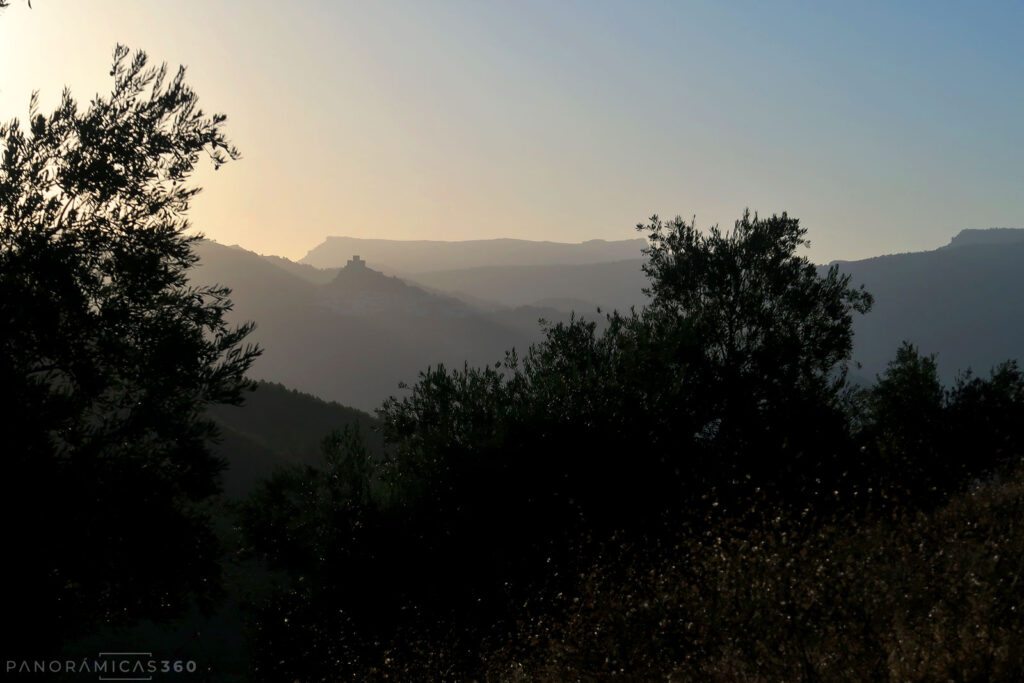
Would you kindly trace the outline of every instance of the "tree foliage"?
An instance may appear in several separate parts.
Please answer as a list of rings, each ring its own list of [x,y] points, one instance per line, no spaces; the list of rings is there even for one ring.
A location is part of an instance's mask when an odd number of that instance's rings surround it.
[[[44,624],[51,635],[82,630],[94,622],[117,623],[142,617],[160,618],[180,611],[189,595],[210,596],[216,584],[215,549],[208,521],[195,505],[217,491],[222,463],[206,450],[214,429],[202,414],[210,403],[238,402],[249,383],[244,374],[259,351],[243,341],[253,326],[229,327],[224,316],[231,306],[226,287],[191,287],[187,272],[196,263],[186,213],[198,190],[187,181],[204,155],[217,167],[239,155],[223,135],[224,115],[205,115],[184,79],[184,68],[171,76],[165,66],[151,67],[144,53],[118,46],[114,53],[112,92],[81,107],[66,90],[57,109],[43,116],[33,94],[27,125],[15,120],[0,127],[0,374],[10,451],[4,489],[7,531],[17,575],[6,583],[16,597],[7,604],[24,609],[25,623]]]
[[[812,413],[833,404],[843,385],[852,346],[852,314],[869,312],[873,298],[862,288],[851,287],[849,275],[841,275],[835,264],[823,273],[797,250],[808,245],[805,228],[785,213],[765,219],[746,211],[728,234],[716,226],[704,233],[678,217],[666,224],[656,216],[636,229],[646,233],[650,242],[645,270],[651,282],[649,290],[654,311],[676,318],[697,341],[700,364],[691,364],[711,393],[705,394],[704,401],[713,405],[708,431],[735,453],[766,445],[755,441],[771,440],[779,444],[798,433],[813,431]]]
[[[728,234],[714,226],[705,233],[678,217],[666,224],[656,216],[636,229],[646,233],[650,244],[644,269],[651,283],[647,291],[653,298],[653,305],[689,319],[700,337],[705,354],[712,361],[740,372],[768,373],[775,382],[787,377],[805,381],[814,376],[830,376],[837,364],[848,360],[852,347],[852,313],[867,313],[873,298],[861,288],[850,287],[850,275],[841,275],[834,264],[824,276],[798,249],[809,246],[804,228],[786,214],[763,219],[747,211]]]
[[[373,470],[379,485],[371,499],[346,513],[346,523],[336,522],[337,505],[322,506],[321,486],[355,490],[322,475],[276,480],[246,506],[245,530],[254,551],[293,576],[291,598],[270,600],[258,620],[265,642],[320,642],[308,668],[287,666],[274,675],[323,677],[333,670],[327,661],[353,662],[352,651],[373,652],[367,641],[342,655],[332,634],[346,628],[336,615],[362,615],[356,631],[373,642],[401,642],[401,633],[433,634],[450,640],[460,666],[474,666],[471,652],[527,606],[564,592],[609,538],[660,537],[710,510],[723,510],[756,491],[796,491],[802,502],[834,486],[823,476],[839,477],[837,462],[849,449],[849,429],[842,409],[843,367],[850,351],[852,313],[867,311],[871,298],[833,270],[823,276],[795,251],[806,243],[797,222],[784,216],[763,221],[745,214],[732,234],[701,234],[679,219],[667,225],[652,218],[648,271],[654,300],[644,311],[610,315],[602,326],[583,318],[547,327],[543,342],[487,368],[428,368],[404,397],[389,399],[378,412],[385,448]],[[289,516],[304,529],[320,529],[313,552],[282,552],[269,494],[289,502]],[[381,591],[349,590],[334,582],[318,587],[297,579],[321,573],[365,577]],[[388,651],[392,674],[404,675],[394,652]],[[813,446],[825,446],[828,458],[814,459]],[[332,569],[321,563],[344,556],[347,562]],[[275,667],[272,653],[264,666]]]
[[[902,504],[932,505],[972,481],[1010,472],[1024,455],[1024,374],[1014,360],[992,368],[989,378],[978,377],[969,371],[962,373],[952,387],[945,387],[940,383],[937,360],[933,355],[924,355],[912,344],[904,342],[884,373],[864,392],[858,441],[863,444],[865,473],[860,478],[887,497]]]

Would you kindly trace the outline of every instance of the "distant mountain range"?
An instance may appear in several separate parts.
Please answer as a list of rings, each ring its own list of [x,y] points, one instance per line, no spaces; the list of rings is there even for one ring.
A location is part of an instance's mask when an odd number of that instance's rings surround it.
[[[409,274],[387,262],[377,264],[374,269],[386,274],[398,275],[405,281],[429,291],[454,297],[478,309],[487,310],[496,308],[528,306],[553,309],[564,312],[592,313],[596,308],[626,310],[631,306],[643,306],[648,298],[641,292],[648,282],[642,271],[643,258],[632,258],[605,262],[574,264],[538,264],[478,266],[445,270],[429,269]],[[279,256],[263,255],[265,260],[294,275],[313,284],[326,284],[335,279],[342,267],[322,268],[292,261]]]
[[[542,242],[514,239],[499,239],[456,241],[442,241],[420,240],[406,241],[344,237],[328,237],[325,241],[307,253],[300,263],[320,268],[342,267],[353,255],[360,255],[371,268],[402,274],[412,274],[431,271],[471,268],[482,266],[549,265],[567,265],[588,264],[640,258],[642,249],[646,246],[646,240],[640,238],[616,241],[595,240],[579,243]]]
[[[334,313],[343,315],[378,314],[419,317],[429,316],[452,317],[465,317],[478,313],[459,300],[445,295],[431,293],[419,287],[413,286],[394,276],[387,276],[366,266],[365,262],[357,256],[344,267],[338,270],[330,282],[318,289],[314,297],[316,304],[328,308]]]
[[[959,371],[969,368],[985,376],[995,364],[1011,358],[1024,360],[1024,230],[1018,229],[962,230],[947,246],[931,251],[891,255],[850,262],[838,262],[841,271],[850,274],[854,283],[863,283],[875,298],[874,308],[868,315],[855,317],[855,359],[863,364],[860,373],[870,379],[884,370],[903,339],[913,343],[926,353],[935,353],[943,379],[950,383]]]
[[[1012,228],[991,228],[985,230],[973,229],[964,229],[951,240],[950,244],[942,248],[948,248],[964,246],[1011,244],[1024,241],[1024,229]]]
[[[541,338],[540,317],[555,322],[569,315],[549,307],[475,307],[454,297],[432,292],[358,264],[336,271],[327,284],[317,284],[270,259],[242,249],[204,241],[195,247],[201,261],[192,278],[198,284],[225,284],[233,289],[231,319],[236,322],[256,321],[257,327],[251,338],[266,349],[254,367],[252,375],[364,410],[374,410],[387,396],[400,394],[399,383],[415,381],[420,371],[440,363],[453,366],[490,364],[503,358],[505,351],[514,347],[521,351]]]
[[[399,392],[398,382],[414,382],[420,370],[439,362],[452,365],[496,363],[511,347],[521,351],[542,337],[538,319],[565,320],[570,310],[596,317],[595,308],[622,310],[645,303],[640,259],[616,259],[605,262],[552,265],[571,245],[533,242],[518,251],[541,262],[439,269],[419,258],[416,275],[393,277],[401,269],[393,263],[382,262],[378,271],[362,259],[353,266],[323,268],[204,241],[198,248],[202,264],[195,273],[198,282],[219,282],[234,288],[235,320],[255,320],[258,326],[254,336],[267,350],[256,366],[254,375],[368,411],[388,396]],[[883,256],[837,264],[876,297],[873,312],[855,317],[855,359],[863,365],[853,372],[868,382],[883,370],[904,338],[937,357],[945,381],[967,366],[983,374],[1003,359],[1024,357],[1024,229],[963,230],[946,246],[932,251]],[[499,242],[524,242],[499,240],[464,243],[427,243],[446,251],[448,261],[471,262]],[[361,246],[384,242],[393,254],[406,254],[402,267],[410,267],[413,250],[385,240],[356,240]],[[613,251],[640,246],[628,243],[600,243]],[[458,244],[468,245],[466,259],[459,259],[455,250]],[[353,243],[338,237],[321,245]]]

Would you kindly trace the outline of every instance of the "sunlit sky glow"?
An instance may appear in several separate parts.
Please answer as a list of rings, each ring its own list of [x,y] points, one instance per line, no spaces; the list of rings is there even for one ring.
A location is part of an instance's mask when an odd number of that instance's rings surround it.
[[[730,225],[746,205],[765,214],[787,210],[808,226],[815,261],[935,248],[963,228],[1024,227],[1024,3],[630,2],[321,2],[94,0],[17,0],[0,17],[0,119],[25,118],[31,90],[39,89],[43,110],[51,109],[66,84],[82,103],[109,89],[110,55],[117,41],[144,50],[155,60],[184,65],[205,109],[228,114],[227,133],[244,154],[240,162],[198,174],[205,191],[192,207],[195,225],[217,241],[298,259],[328,235],[406,239],[463,239],[505,237],[567,241],[636,237],[633,226],[651,214],[696,216],[699,225]]]

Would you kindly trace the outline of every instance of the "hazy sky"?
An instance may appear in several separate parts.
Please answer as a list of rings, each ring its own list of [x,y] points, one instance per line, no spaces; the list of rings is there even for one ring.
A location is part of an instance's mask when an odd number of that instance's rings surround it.
[[[438,2],[63,0],[16,1],[0,14],[0,119],[25,118],[30,91],[39,88],[44,109],[52,107],[67,84],[82,103],[109,88],[110,53],[117,42],[146,50],[154,60],[184,65],[205,109],[228,114],[228,133],[244,154],[240,162],[199,175],[205,190],[193,208],[194,223],[217,241],[297,258],[329,235],[407,239],[525,238],[570,241],[635,237],[634,225],[651,214],[697,216],[698,225],[729,224],[748,206],[765,214],[787,210],[809,227],[815,261],[939,247],[963,227],[1024,227],[1024,3],[857,2],[686,2]]]

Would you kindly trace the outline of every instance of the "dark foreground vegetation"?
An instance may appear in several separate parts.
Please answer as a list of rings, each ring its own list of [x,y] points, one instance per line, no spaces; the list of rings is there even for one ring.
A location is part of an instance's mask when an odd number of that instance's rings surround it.
[[[571,680],[605,678],[659,680],[1019,680],[1024,662],[1019,577],[1024,559],[1024,537],[1019,520],[1024,508],[1024,480],[1019,475],[1004,482],[989,482],[962,493],[928,513],[908,508],[869,521],[851,516],[820,519],[812,507],[804,514],[744,520],[710,518],[659,544],[613,544],[582,574],[573,591],[556,596],[547,608],[524,612],[506,641],[483,654],[481,668],[494,680]]]
[[[0,128],[0,313],[3,413],[13,448],[2,492],[12,572],[5,580],[6,658],[61,657],[92,633],[101,649],[138,621],[182,626],[216,617],[245,637],[242,662],[202,661],[206,678],[223,680],[232,673],[258,680],[589,680],[606,678],[704,680],[1021,679],[1024,675],[1023,633],[1024,375],[1013,362],[943,387],[934,360],[905,344],[873,386],[853,387],[846,380],[853,316],[868,313],[873,299],[833,268],[823,273],[798,253],[807,241],[797,219],[745,214],[730,232],[655,218],[645,225],[651,304],[643,310],[611,314],[603,327],[579,320],[547,327],[544,342],[489,367],[427,368],[403,398],[386,401],[377,418],[327,435],[321,462],[280,468],[238,501],[216,496],[224,463],[208,449],[218,421],[270,459],[307,441],[267,430],[274,409],[246,419],[209,405],[238,403],[251,384],[244,374],[259,351],[243,344],[249,327],[229,328],[225,288],[190,288],[186,273],[195,261],[183,216],[195,191],[183,184],[204,152],[218,164],[238,155],[221,134],[222,116],[205,117],[182,80],[117,50],[114,92],[80,112],[69,95],[55,114]],[[318,425],[341,409],[308,402],[281,425]],[[297,407],[284,390],[265,390]]]
[[[511,354],[500,367],[426,370],[405,400],[391,399],[379,412],[385,451],[374,458],[352,430],[328,442],[322,468],[280,473],[240,507],[245,549],[277,571],[280,583],[254,603],[257,647],[254,667],[266,676],[330,679],[337,671],[368,678],[559,680],[600,677],[706,679],[1014,678],[1024,672],[1017,576],[1024,558],[1018,515],[1024,503],[1019,465],[1024,443],[1024,375],[1010,362],[983,379],[965,375],[948,391],[940,384],[935,362],[907,344],[871,388],[847,387],[842,366],[850,344],[850,315],[868,309],[871,299],[833,271],[823,277],[795,252],[804,236],[795,219],[743,216],[731,233],[701,232],[681,221],[648,224],[653,306],[627,316],[613,314],[602,334],[588,321],[557,325],[521,359]]]

